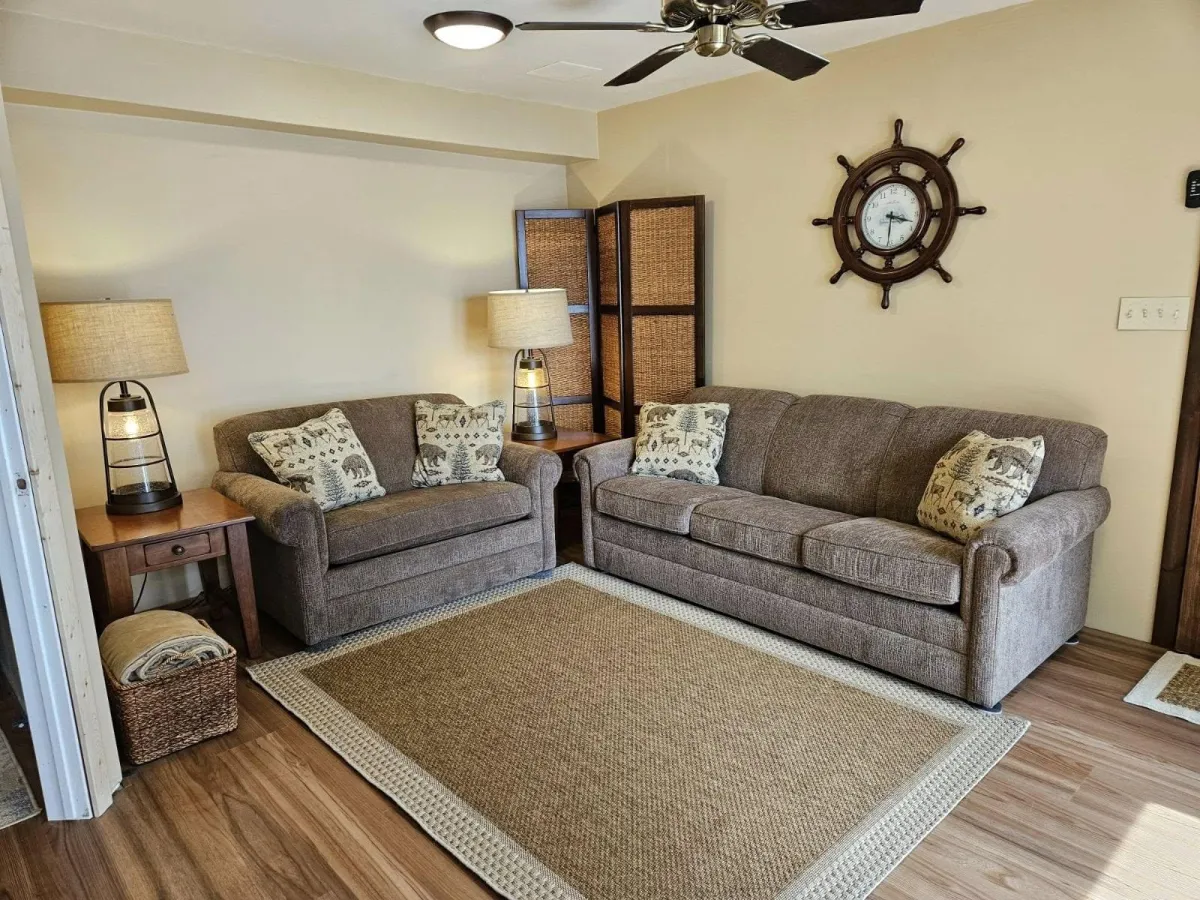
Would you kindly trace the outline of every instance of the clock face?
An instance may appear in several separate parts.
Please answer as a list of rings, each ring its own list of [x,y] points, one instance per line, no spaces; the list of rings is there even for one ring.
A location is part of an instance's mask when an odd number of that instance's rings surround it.
[[[863,202],[861,213],[861,234],[871,249],[890,252],[905,246],[914,238],[923,218],[923,206],[916,190],[908,184],[893,181],[881,184],[871,190]]]

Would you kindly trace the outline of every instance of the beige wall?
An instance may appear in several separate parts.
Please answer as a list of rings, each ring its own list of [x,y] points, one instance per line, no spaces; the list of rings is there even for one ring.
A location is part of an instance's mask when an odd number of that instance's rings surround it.
[[[837,53],[825,73],[797,84],[757,74],[601,114],[601,160],[573,166],[569,176],[573,205],[632,197],[704,192],[711,200],[712,381],[723,383],[887,397],[915,404],[948,403],[1051,415],[1095,423],[1111,435],[1104,481],[1113,493],[1114,513],[1099,537],[1089,624],[1142,639],[1150,634],[1187,335],[1180,333],[1128,333],[1115,330],[1120,296],[1190,296],[1196,287],[1200,213],[1182,208],[1183,175],[1200,164],[1200,53],[1200,4],[1192,0],[1039,0],[1030,4]],[[944,262],[957,279],[950,287],[931,274],[896,288],[891,312],[879,310],[879,290],[849,276],[836,288],[826,281],[839,266],[827,229],[813,229],[810,219],[829,214],[843,179],[836,154],[859,161],[890,142],[892,119],[908,120],[908,141],[941,152],[960,134],[970,142],[952,163],[966,204],[988,204],[989,216],[965,220]]]
[[[509,396],[511,380],[509,356],[486,348],[486,290],[514,286],[513,209],[564,204],[564,167],[199,125],[10,106],[8,114],[38,288],[42,301],[147,297],[173,298],[191,372],[151,382],[182,488],[206,486],[216,466],[210,428],[219,419],[240,412],[300,403],[432,390],[452,391],[473,402]],[[104,501],[96,402],[98,385],[59,385],[56,395],[77,506]],[[180,594],[185,585],[151,585],[150,593]]]

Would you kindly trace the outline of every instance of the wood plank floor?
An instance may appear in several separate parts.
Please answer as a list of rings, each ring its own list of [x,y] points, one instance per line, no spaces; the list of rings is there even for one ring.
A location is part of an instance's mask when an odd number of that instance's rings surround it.
[[[0,832],[0,898],[318,898],[402,898],[406,900],[472,900],[496,896],[290,715],[244,677],[240,686],[241,723],[237,732],[131,772],[111,811],[95,822],[55,824],[34,820]],[[1120,699],[1162,653],[1147,645],[1098,632],[1086,632],[1080,646],[1063,648],[1006,701],[1006,709],[1034,723],[1019,745],[873,894],[880,900],[1007,900],[1186,900],[1200,895],[1200,727],[1125,704]],[[269,621],[264,628],[268,656],[291,652],[297,644]],[[10,737],[29,772],[32,762],[26,733]]]

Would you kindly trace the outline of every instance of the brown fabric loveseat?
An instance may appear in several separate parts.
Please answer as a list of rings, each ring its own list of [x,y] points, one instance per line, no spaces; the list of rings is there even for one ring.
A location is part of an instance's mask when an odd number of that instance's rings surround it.
[[[1095,427],[1056,419],[946,407],[915,408],[881,400],[836,396],[800,396],[765,390],[713,387],[694,390],[684,402],[724,402],[731,407],[718,487],[630,474],[633,439],[593,447],[578,454],[574,463],[583,501],[585,560],[592,566],[990,708],[1083,627],[1087,607],[1093,534],[1109,514],[1109,494],[1099,483],[1108,438]],[[973,428],[998,437],[1045,436],[1046,454],[1041,474],[1027,505],[987,526],[966,547],[916,525],[917,507],[936,461]]]
[[[309,645],[553,568],[556,562],[553,495],[563,467],[556,454],[525,445],[507,443],[498,463],[507,481],[413,489],[410,482],[416,451],[413,403],[422,399],[437,403],[462,403],[455,395],[430,394],[325,403],[244,415],[218,423],[213,430],[219,467],[212,486],[256,515],[256,527],[250,529],[250,545],[258,604],[299,638]],[[279,483],[246,440],[249,433],[298,425],[337,406],[345,413],[368,454],[387,493],[382,497],[324,513],[305,495]]]

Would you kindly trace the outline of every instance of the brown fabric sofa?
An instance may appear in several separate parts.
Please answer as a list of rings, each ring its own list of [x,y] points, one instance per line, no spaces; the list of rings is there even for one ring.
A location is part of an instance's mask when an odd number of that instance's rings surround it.
[[[916,408],[880,400],[835,396],[798,396],[774,391],[712,387],[692,391],[685,402],[724,402],[731,407],[718,487],[628,474],[634,453],[632,438],[584,450],[574,460],[583,500],[585,557],[587,564],[984,706],[993,707],[1085,623],[1093,534],[1109,514],[1109,494],[1099,483],[1107,436],[1095,427],[1048,418],[943,407]],[[915,513],[934,464],[973,428],[1000,437],[1045,435],[1047,456],[1028,505],[988,525],[966,547],[918,526]]]
[[[308,645],[553,568],[556,562],[553,496],[563,465],[554,453],[521,444],[507,444],[498,463],[507,481],[413,489],[410,482],[416,451],[413,405],[419,398],[438,403],[462,403],[453,395],[431,394],[333,402],[242,415],[216,424],[214,434],[219,468],[212,486],[256,515],[256,527],[250,529],[250,545],[258,604]],[[387,495],[323,514],[309,497],[279,483],[249,444],[246,436],[256,431],[295,426],[336,406],[346,414],[374,465]]]

